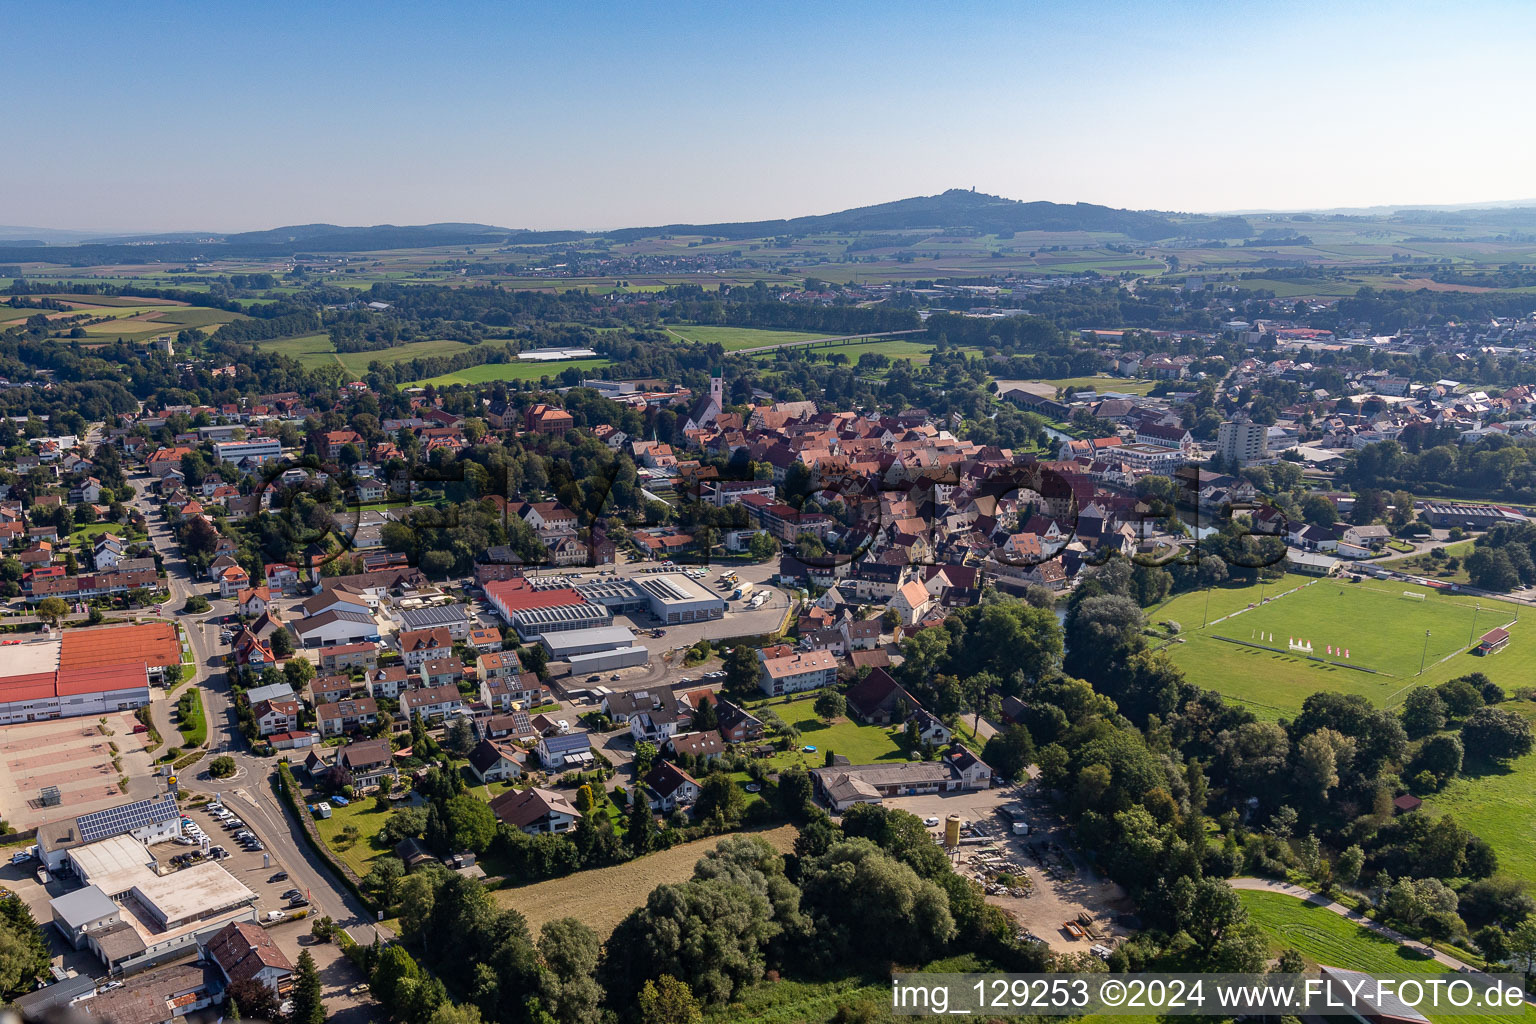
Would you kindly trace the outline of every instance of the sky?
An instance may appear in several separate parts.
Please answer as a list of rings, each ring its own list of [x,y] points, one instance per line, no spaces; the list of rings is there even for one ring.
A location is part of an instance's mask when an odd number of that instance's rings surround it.
[[[1062,2],[616,3],[127,3],[10,4],[0,90],[6,101],[0,148],[0,224],[97,231],[246,230],[315,222],[356,225],[468,221],[507,227],[588,229],[797,216],[964,188],[1011,197],[1179,212],[1487,202],[1536,196],[1536,132],[1529,131],[1536,5],[1523,2]]]

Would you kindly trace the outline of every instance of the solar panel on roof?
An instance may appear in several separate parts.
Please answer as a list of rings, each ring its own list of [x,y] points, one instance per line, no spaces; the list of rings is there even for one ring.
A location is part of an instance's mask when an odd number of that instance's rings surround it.
[[[75,820],[82,843],[87,843],[123,834],[140,828],[162,823],[177,818],[179,812],[174,801],[167,798],[140,801],[82,815]]]

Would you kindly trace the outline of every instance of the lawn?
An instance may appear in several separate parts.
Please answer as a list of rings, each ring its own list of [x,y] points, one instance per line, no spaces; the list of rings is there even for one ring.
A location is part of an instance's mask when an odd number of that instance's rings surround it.
[[[514,908],[524,915],[535,935],[544,922],[570,916],[589,924],[604,940],[631,911],[643,905],[652,890],[663,884],[686,881],[692,874],[694,864],[721,841],[719,836],[687,843],[628,862],[527,885],[497,890],[492,895],[500,906]],[[788,825],[757,833],[783,853],[792,850],[798,830]]]
[[[727,351],[808,341],[828,337],[828,334],[725,326],[702,326],[674,326],[666,328],[667,333],[683,341],[705,344],[719,344]]]
[[[446,387],[456,384],[469,385],[501,381],[526,380],[539,380],[547,376],[553,379],[565,370],[573,367],[584,372],[608,365],[610,360],[599,358],[553,361],[525,361],[481,364],[427,379],[413,382],[407,386],[423,386],[429,384],[439,387]]]
[[[374,797],[366,797],[352,802],[344,807],[332,806],[332,816],[325,819],[315,817],[315,822],[321,836],[333,852],[344,861],[360,876],[366,876],[371,869],[371,861],[391,851],[373,846],[372,841],[387,820],[390,812],[376,810]],[[340,840],[340,834],[350,824],[359,830],[360,836],[350,847]]]
[[[1114,392],[1138,395],[1146,395],[1150,393],[1155,382],[1151,380],[1130,379],[1107,376],[1088,376],[1082,377],[1039,380],[1039,382],[1058,388],[1066,388],[1073,391],[1092,390],[1100,392]]]
[[[1470,577],[1460,560],[1454,570],[1447,567],[1448,559],[1436,559],[1426,553],[1415,555],[1384,559],[1394,570],[1456,583],[1470,583]],[[1475,541],[1468,540],[1442,545],[1447,555],[1462,560],[1474,550]]]
[[[1515,760],[1507,769],[1487,769],[1469,764],[1469,768],[1483,774],[1459,776],[1439,793],[1426,796],[1424,809],[1435,814],[1447,814],[1491,844],[1497,852],[1501,870],[1536,885],[1536,754]],[[1516,711],[1536,725],[1536,703],[1518,700],[1502,705],[1502,709]],[[1488,660],[1496,661],[1502,654]]]
[[[177,727],[182,737],[182,746],[189,749],[202,746],[207,740],[207,724],[200,692],[195,684],[183,692],[177,703]]]
[[[1451,968],[1406,949],[1398,943],[1374,933],[1322,907],[1282,893],[1250,891],[1240,891],[1238,895],[1251,918],[1266,934],[1275,953],[1293,947],[1310,963],[1366,972],[1378,976],[1433,975],[1453,973]],[[1490,1024],[1511,1017],[1491,1014],[1426,1015],[1431,1018]],[[1528,1010],[1522,1015],[1527,1020],[1531,1016]]]
[[[926,365],[930,360],[933,349],[931,343],[899,339],[888,339],[808,348],[807,352],[824,361],[833,354],[845,356],[850,365],[856,365],[861,355],[868,353],[883,355],[891,360],[906,359],[917,365]],[[756,353],[752,358],[761,359],[772,358],[779,353],[773,352]]]
[[[1465,653],[1473,636],[1514,619],[1519,609],[1508,603],[1441,593],[1422,588],[1369,580],[1358,583],[1313,580],[1288,574],[1281,583],[1265,585],[1262,596],[1273,599],[1259,607],[1259,586],[1222,587],[1209,592],[1209,622],[1205,627],[1207,593],[1185,593],[1148,612],[1149,621],[1177,620],[1183,631],[1167,651],[1191,681],[1250,705],[1256,714],[1269,719],[1296,714],[1306,696],[1319,690],[1359,694],[1382,706],[1394,706],[1415,682],[1436,682],[1477,669],[1512,677],[1536,655],[1516,644],[1488,660]],[[1262,650],[1244,644],[1258,642],[1261,635],[1273,635],[1262,642],[1285,651],[1291,637],[1313,642],[1314,658]],[[1349,648],[1348,664],[1376,670],[1363,672],[1330,663],[1346,661],[1326,654],[1330,644]],[[1404,590],[1427,594],[1423,602],[1402,597]],[[1423,677],[1418,676],[1422,656],[1427,664]],[[1225,637],[1245,643],[1231,643],[1215,638]]]
[[[899,741],[903,731],[901,727],[888,728],[860,724],[845,718],[839,718],[829,725],[818,718],[814,712],[814,696],[788,704],[775,703],[762,706],[757,711],[771,710],[800,732],[800,746],[811,745],[817,748],[814,753],[806,753],[798,748],[774,755],[769,762],[775,770],[793,766],[809,768],[823,767],[827,752],[833,752],[847,757],[855,764],[865,764],[885,760],[906,760],[906,754]]]

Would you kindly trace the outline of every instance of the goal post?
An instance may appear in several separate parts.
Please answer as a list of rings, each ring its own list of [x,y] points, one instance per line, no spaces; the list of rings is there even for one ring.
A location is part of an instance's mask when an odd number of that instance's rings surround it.
[[[1416,592],[1408,590],[1402,591],[1402,597],[1405,599],[1422,601],[1425,600],[1426,594]]]

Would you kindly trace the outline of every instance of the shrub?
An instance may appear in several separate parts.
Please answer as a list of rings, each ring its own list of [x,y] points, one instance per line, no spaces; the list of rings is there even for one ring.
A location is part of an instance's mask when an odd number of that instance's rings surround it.
[[[213,759],[209,766],[210,776],[214,778],[226,778],[234,774],[237,765],[231,756],[221,755]]]

